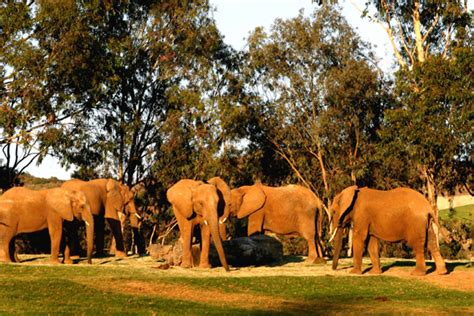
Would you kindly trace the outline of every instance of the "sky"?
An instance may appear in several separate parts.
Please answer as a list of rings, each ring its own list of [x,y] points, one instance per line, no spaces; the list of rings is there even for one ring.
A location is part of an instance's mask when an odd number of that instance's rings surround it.
[[[259,26],[263,26],[267,32],[276,18],[288,19],[295,17],[299,14],[300,9],[304,9],[304,15],[309,16],[317,6],[312,0],[210,0],[211,5],[217,10],[213,13],[218,28],[223,35],[225,42],[238,50],[245,48],[245,40],[253,29]],[[360,17],[361,13],[348,1],[340,1],[342,12],[348,22],[357,32],[363,40],[373,44],[375,53],[379,60],[381,69],[385,71],[389,71],[394,59],[393,53],[386,34],[382,27],[378,25]],[[70,174],[75,170],[72,169],[66,170],[61,167],[58,160],[52,157],[46,157],[39,167],[34,163],[28,167],[25,171],[35,176],[45,178],[54,177],[65,180],[70,178]],[[357,1],[362,4],[365,1]]]

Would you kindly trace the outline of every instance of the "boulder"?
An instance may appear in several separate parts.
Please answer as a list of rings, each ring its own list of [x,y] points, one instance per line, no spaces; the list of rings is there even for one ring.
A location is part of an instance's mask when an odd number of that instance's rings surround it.
[[[272,237],[265,235],[256,235],[249,237],[242,237],[229,240],[223,241],[223,245],[227,261],[230,266],[237,267],[269,265],[277,263],[281,261],[283,257],[283,247],[280,241]],[[155,259],[164,261],[170,265],[177,266],[181,264],[183,252],[183,248],[181,238],[173,245],[167,245],[153,244],[148,249],[150,256]],[[212,266],[221,266],[217,252],[211,242],[209,260]],[[192,245],[193,266],[199,266],[200,249],[198,245]]]
[[[242,237],[229,240],[223,241],[223,245],[225,252],[228,264],[234,267],[269,265],[280,262],[283,258],[283,247],[280,241],[272,237],[265,235],[254,235],[249,237]],[[209,259],[212,266],[221,266],[221,264],[217,252],[212,244],[211,245]]]

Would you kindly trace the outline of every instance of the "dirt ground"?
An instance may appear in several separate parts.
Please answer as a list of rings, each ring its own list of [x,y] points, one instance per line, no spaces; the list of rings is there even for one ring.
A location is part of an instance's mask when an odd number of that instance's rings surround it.
[[[278,265],[270,266],[231,268],[230,272],[226,272],[223,268],[203,269],[197,268],[189,269],[173,266],[163,270],[163,263],[148,256],[143,257],[131,256],[126,258],[118,258],[112,257],[93,259],[93,264],[105,267],[114,267],[131,266],[135,269],[152,269],[157,273],[161,273],[165,276],[194,277],[240,277],[263,276],[324,276],[329,275],[336,276],[373,277],[367,273],[370,267],[370,260],[365,257],[363,263],[364,275],[353,275],[349,273],[352,259],[341,259],[337,271],[331,269],[330,260],[325,264],[314,265],[304,263],[303,257],[286,257],[284,262]],[[381,258],[381,263],[384,271],[382,275],[416,280],[429,283],[438,287],[453,289],[470,292],[474,292],[474,261],[446,261],[449,274],[445,275],[437,275],[433,273],[434,263],[427,261],[428,268],[426,276],[410,276],[416,262],[412,259]],[[43,265],[48,264],[49,255],[20,255],[21,264],[34,265]],[[130,289],[140,291],[140,285],[127,284]],[[86,261],[76,260],[76,265],[87,266]],[[159,291],[165,291],[166,287],[160,287]],[[215,294],[211,293],[209,297]]]

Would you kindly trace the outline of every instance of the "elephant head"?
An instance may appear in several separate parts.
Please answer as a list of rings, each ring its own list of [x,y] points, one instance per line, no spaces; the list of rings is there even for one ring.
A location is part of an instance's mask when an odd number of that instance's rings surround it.
[[[129,215],[130,223],[130,224],[132,228],[138,228],[139,224],[139,220],[142,217],[138,214],[134,199],[134,193],[128,186],[124,184],[120,184],[120,193],[122,197],[126,213]]]
[[[231,213],[235,215],[240,219],[245,217],[255,212],[263,207],[265,203],[266,199],[266,195],[262,187],[261,183],[256,183],[255,185],[249,186],[243,186],[238,188],[231,191]]]
[[[226,222],[230,214],[231,206],[230,208],[231,200],[231,191],[227,184],[219,177],[213,177],[206,182],[215,186],[219,197],[218,206],[219,228],[220,235],[222,240],[224,240],[227,238],[226,227],[225,221]]]
[[[333,239],[335,240],[334,245],[333,262],[332,267],[335,271],[337,267],[341,249],[342,247],[342,239],[345,225],[346,227],[351,222],[355,204],[359,190],[357,186],[352,186],[343,190],[336,196],[331,204],[329,211],[330,217],[331,232],[330,243]]]
[[[54,189],[46,196],[46,203],[65,220],[71,221],[75,218],[85,222],[86,226],[87,246],[87,255],[88,263],[91,263],[93,248],[94,224],[93,218],[90,206],[84,193],[75,190],[59,189]]]

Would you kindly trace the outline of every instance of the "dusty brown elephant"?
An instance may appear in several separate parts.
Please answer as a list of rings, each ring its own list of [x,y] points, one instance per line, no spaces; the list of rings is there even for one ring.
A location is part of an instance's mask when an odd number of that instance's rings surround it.
[[[240,218],[248,217],[248,236],[256,233],[268,231],[278,234],[290,235],[296,233],[303,237],[308,242],[308,255],[307,262],[315,263],[318,262],[325,262],[322,252],[319,235],[320,230],[317,226],[317,219],[323,217],[323,208],[321,202],[312,191],[304,187],[297,185],[291,185],[279,187],[271,187],[257,183],[251,186],[244,186],[231,190],[231,213]]]
[[[11,241],[17,234],[35,232],[48,228],[51,239],[51,261],[55,263],[60,263],[58,258],[63,228],[63,220],[71,221],[75,218],[86,222],[87,246],[87,255],[88,263],[91,263],[93,245],[94,223],[90,207],[85,196],[82,192],[60,188],[49,189],[36,191],[21,187],[16,187],[5,192],[0,198],[0,260],[7,262],[15,261],[14,244],[12,245]],[[72,262],[66,253],[65,256],[65,263],[71,263]]]
[[[191,243],[193,230],[195,225],[200,225],[202,245],[200,259],[200,267],[205,268],[210,268],[209,257],[210,238],[212,237],[222,265],[228,272],[229,270],[219,232],[218,214],[218,210],[220,198],[216,185],[188,179],[182,179],[167,190],[167,199],[172,205],[174,214],[177,220],[183,242],[183,255],[181,267],[192,267]]]
[[[138,228],[138,216],[134,200],[134,195],[127,186],[113,179],[96,179],[88,181],[74,179],[65,182],[61,187],[80,191],[84,193],[90,205],[94,219],[96,238],[95,236],[96,250],[96,256],[104,256],[104,231],[105,219],[107,219],[116,242],[116,247],[115,256],[125,256],[123,236],[118,212],[126,212],[130,214],[130,221],[132,228]]]
[[[405,240],[414,250],[416,254],[416,267],[411,273],[415,275],[424,275],[426,271],[424,252],[425,242],[428,235],[427,246],[435,261],[437,274],[443,274],[447,273],[444,261],[440,254],[436,232],[439,227],[438,220],[428,201],[417,191],[407,188],[400,188],[384,191],[352,186],[340,192],[333,200],[330,209],[332,228],[332,235],[330,241],[335,237],[335,247],[332,267],[336,270],[342,245],[343,228],[353,222],[353,260],[354,266],[350,273],[362,274],[362,258],[365,242],[368,237],[368,250],[372,263],[371,273],[381,273],[379,254],[379,240],[394,242]]]

